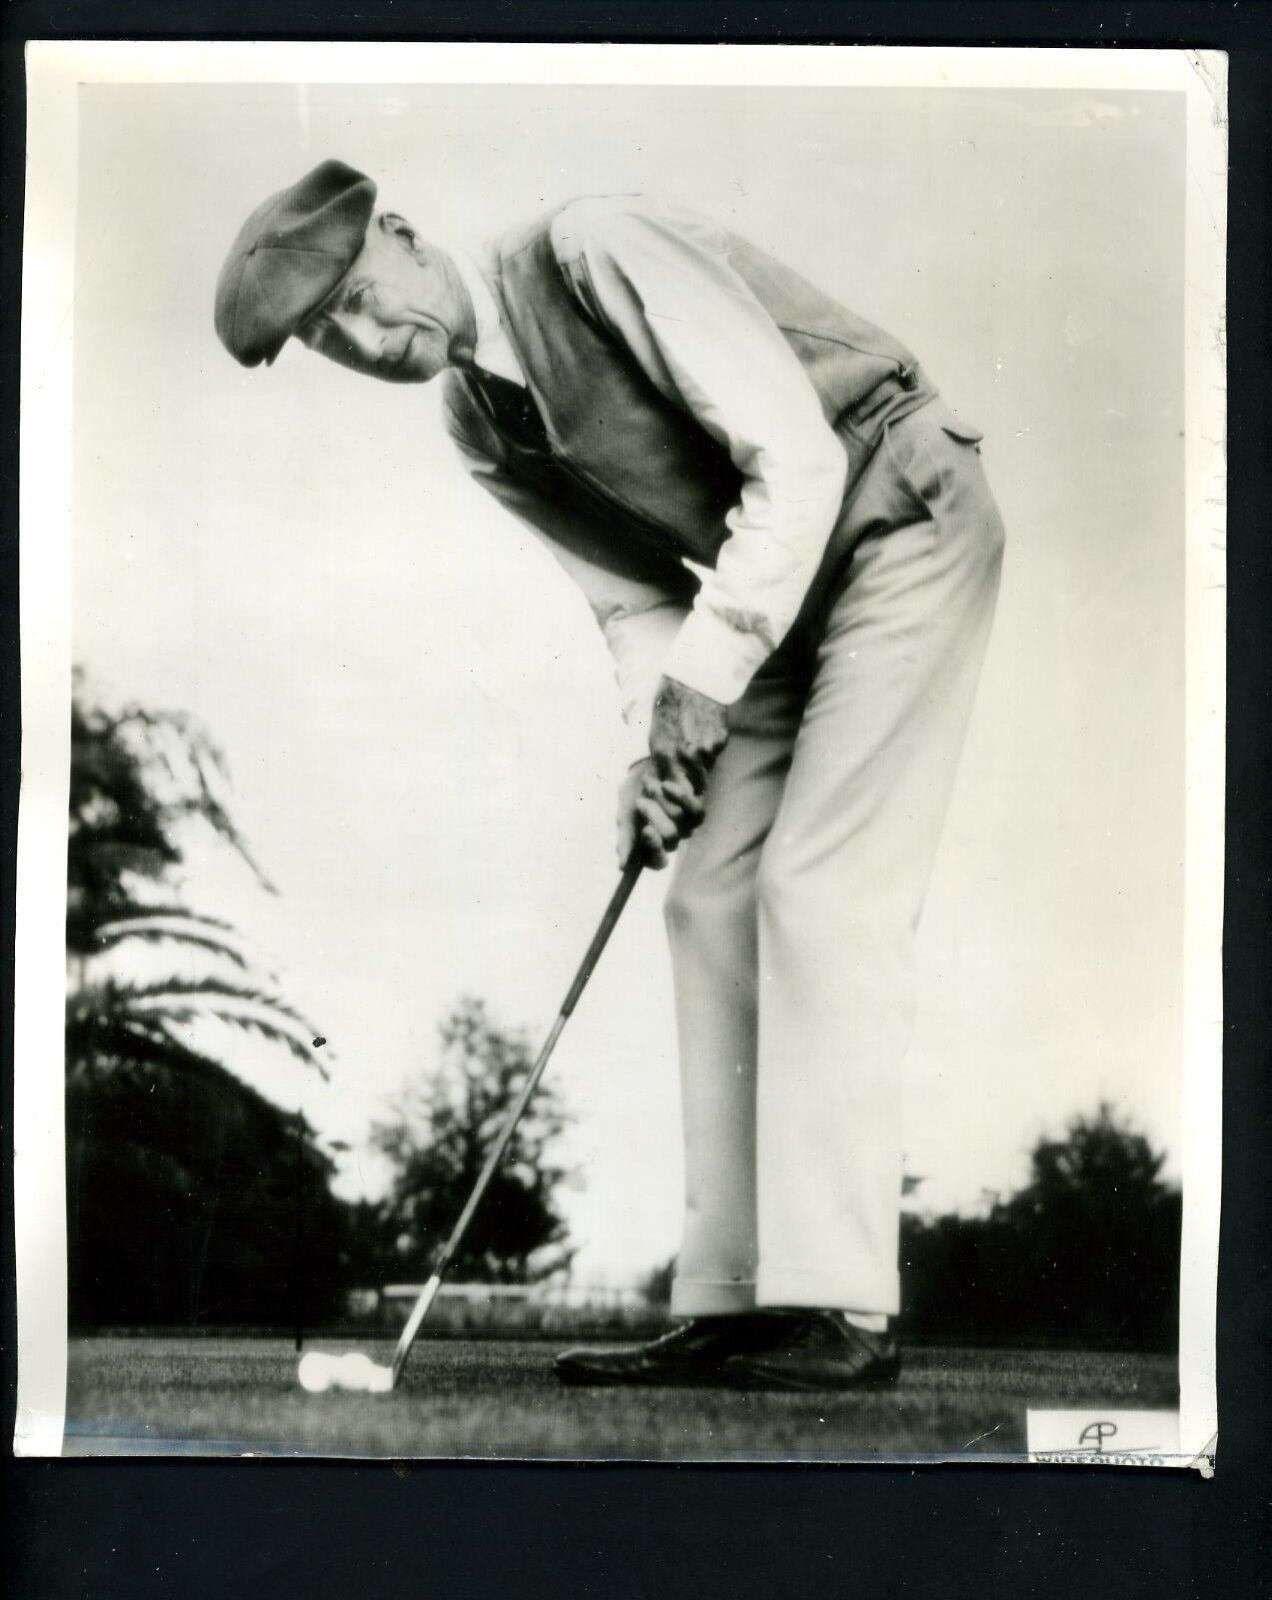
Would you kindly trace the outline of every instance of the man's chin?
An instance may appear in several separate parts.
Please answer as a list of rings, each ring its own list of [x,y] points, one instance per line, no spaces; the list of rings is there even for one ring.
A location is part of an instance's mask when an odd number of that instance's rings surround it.
[[[422,363],[418,365],[402,362],[391,368],[377,370],[376,376],[389,383],[402,384],[420,384],[429,382],[440,371],[440,367]]]
[[[378,370],[378,375],[390,382],[406,384],[426,383],[435,377],[445,363],[430,346],[430,342],[421,333],[417,332],[412,335],[399,359],[390,366]]]
[[[446,349],[438,350],[433,339],[421,328],[417,328],[408,340],[400,358],[384,376],[396,384],[426,384],[439,373],[446,364]]]

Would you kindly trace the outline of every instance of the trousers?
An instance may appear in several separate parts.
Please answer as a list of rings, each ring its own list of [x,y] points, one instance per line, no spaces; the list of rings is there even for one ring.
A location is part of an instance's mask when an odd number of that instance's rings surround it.
[[[837,1308],[881,1321],[899,1309],[898,1243],[901,1187],[903,1061],[915,1018],[915,936],[980,672],[999,586],[1004,528],[982,467],[977,435],[937,400],[885,426],[843,505],[855,536],[840,576],[800,620],[730,713],[730,736],[709,777],[703,825],[679,848],[665,907],[676,1001],[685,1159],[685,1217],[670,1306],[675,1315],[721,1314],[772,1305]]]

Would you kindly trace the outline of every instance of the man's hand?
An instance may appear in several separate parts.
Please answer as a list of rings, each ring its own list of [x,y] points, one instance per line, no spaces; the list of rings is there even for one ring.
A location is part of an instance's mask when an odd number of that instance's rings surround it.
[[[650,737],[650,748],[656,774],[663,784],[689,788],[694,795],[702,796],[711,766],[728,740],[727,707],[670,677],[662,677],[655,700]]]
[[[702,801],[684,781],[663,783],[656,775],[652,758],[644,758],[631,768],[620,787],[618,803],[618,856],[621,865],[625,865],[638,842],[644,863],[656,870],[662,869],[682,837],[687,837],[700,823],[704,814]]]

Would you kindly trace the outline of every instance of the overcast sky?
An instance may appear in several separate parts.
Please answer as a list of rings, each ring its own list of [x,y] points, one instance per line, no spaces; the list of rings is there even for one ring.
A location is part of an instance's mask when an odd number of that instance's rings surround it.
[[[433,1058],[437,1019],[466,990],[538,1034],[550,1021],[614,881],[611,814],[624,756],[609,658],[585,604],[540,547],[468,484],[441,431],[436,392],[361,381],[290,345],[273,369],[240,370],[215,341],[210,304],[218,266],[248,210],[325,157],[338,156],[377,177],[384,201],[441,241],[465,245],[576,194],[658,189],[715,214],[908,342],[956,410],[986,430],[985,459],[1010,539],[999,617],[923,927],[921,1020],[907,1071],[906,1151],[925,1205],[966,1206],[1020,1181],[1034,1139],[1107,1097],[1178,1161],[1182,915],[1182,96],[999,91],[93,87],[82,90],[75,323],[74,656],[117,694],[198,713],[230,757],[241,821],[282,896],[270,903],[210,861],[195,876],[199,902],[228,910],[280,957],[336,1053],[330,1086],[300,1085],[287,1064],[238,1046],[236,1068],[355,1146],[394,1089]],[[584,1276],[632,1277],[675,1250],[681,1174],[669,974],[655,880],[643,884],[550,1069],[578,1118],[570,1140],[584,1177],[568,1206]],[[347,1193],[382,1181],[374,1162],[355,1151],[341,1182]]]

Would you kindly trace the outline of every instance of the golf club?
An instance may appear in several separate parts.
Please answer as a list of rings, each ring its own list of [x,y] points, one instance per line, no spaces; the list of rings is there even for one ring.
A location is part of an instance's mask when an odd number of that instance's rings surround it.
[[[391,1366],[383,1367],[358,1354],[334,1356],[311,1352],[300,1361],[299,1380],[308,1391],[319,1392],[331,1387],[364,1392],[390,1392],[396,1388],[417,1334],[438,1293],[443,1276],[457,1252],[522,1115],[537,1086],[566,1023],[581,996],[640,875],[643,865],[637,848],[630,857],[549,1032],[489,1152],[480,1175],[450,1235],[435,1261],[433,1273],[421,1292],[398,1341]]]

